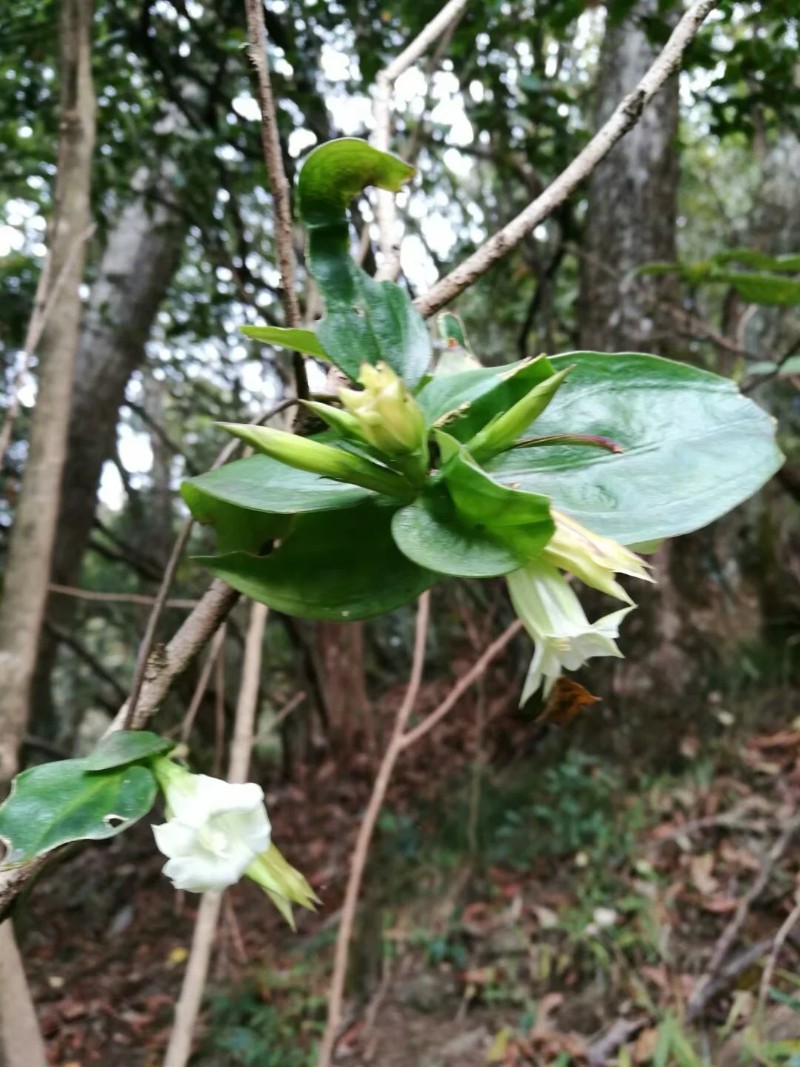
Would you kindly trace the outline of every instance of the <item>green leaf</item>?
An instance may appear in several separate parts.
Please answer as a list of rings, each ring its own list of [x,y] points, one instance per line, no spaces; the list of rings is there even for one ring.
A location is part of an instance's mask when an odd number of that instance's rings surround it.
[[[800,280],[766,274],[730,271],[720,271],[710,281],[730,284],[746,302],[767,306],[792,306],[800,304]]]
[[[587,433],[610,437],[625,450],[615,455],[577,446],[514,449],[486,464],[491,477],[550,497],[553,504],[593,530],[627,544],[678,535],[704,526],[752,495],[780,466],[783,459],[775,443],[774,421],[727,380],[693,367],[643,354],[568,353],[552,359],[554,367],[577,365],[535,426],[537,434]]]
[[[215,516],[208,508],[208,498],[256,511],[284,515],[352,507],[374,496],[370,490],[325,478],[313,473],[302,471],[262,455],[257,455],[230,463],[184,482],[180,493],[198,520],[215,521]]]
[[[789,254],[774,256],[750,249],[737,249],[715,254],[713,258],[716,263],[722,266],[736,262],[760,270],[766,271],[795,273],[800,272],[800,254]]]
[[[255,326],[247,325],[240,327],[240,332],[252,339],[269,344],[281,346],[324,361],[331,361],[329,357],[322,347],[315,333],[311,330],[270,326]]]
[[[779,369],[780,375],[789,375],[800,374],[800,356],[793,356],[781,363]]]
[[[366,186],[371,185],[392,192],[398,192],[415,173],[415,168],[398,157],[370,146],[366,141],[356,138],[340,138],[321,145],[309,153],[303,163],[298,184],[298,213],[308,227],[325,226],[344,219],[350,203]]]
[[[413,600],[435,580],[435,575],[417,566],[399,551],[392,538],[390,529],[394,508],[379,502],[367,502],[351,508],[322,514],[304,514],[299,517],[291,533],[271,555],[260,557],[241,552],[200,559],[214,574],[244,594],[281,612],[306,618],[337,620],[354,620],[381,614]]]
[[[377,492],[408,499],[412,492],[409,482],[395,471],[352,448],[341,447],[339,443],[334,444],[272,428],[245,424],[219,423],[220,426],[258,451],[290,467]]]
[[[175,747],[175,742],[149,731],[127,730],[119,730],[102,739],[94,750],[84,760],[85,769],[90,772],[95,772],[123,766],[157,755],[166,753]]]
[[[757,361],[747,364],[745,369],[747,376],[754,376],[771,375],[778,371],[779,367],[777,363],[769,360]]]
[[[301,170],[298,183],[298,209],[308,228],[308,265],[325,301],[326,313],[317,326],[317,338],[333,362],[354,381],[363,363],[385,362],[410,385],[416,384],[426,371],[432,357],[427,327],[403,288],[390,281],[377,282],[360,269],[350,257],[346,210],[351,200],[369,184],[396,193],[413,174],[415,169],[396,157],[375,149],[359,139],[346,138],[326,143],[310,153]]]
[[[521,361],[502,368],[484,368],[432,378],[418,394],[416,399],[430,422],[439,424],[451,435],[461,441],[467,441],[497,415],[511,408],[539,384],[551,377],[554,372],[553,365],[546,357],[541,356],[535,359]],[[451,412],[451,418],[444,419]]]
[[[182,484],[181,494],[196,521],[214,527],[217,543],[217,550],[221,553],[239,550],[256,552],[261,551],[268,542],[284,534],[291,524],[291,516],[279,515],[240,506],[206,492],[195,480]]]
[[[442,485],[428,491],[411,504],[397,511],[392,522],[392,533],[396,544],[404,556],[423,567],[441,574],[465,577],[489,577],[506,574],[521,567],[525,562],[523,558],[493,537],[484,529],[460,517],[445,487]]]
[[[11,794],[0,808],[0,837],[8,849],[0,869],[16,866],[69,842],[79,840],[100,840],[116,836],[147,814],[155,800],[157,790],[154,776],[148,768],[140,764],[119,766],[100,772],[89,772],[86,759],[73,759],[44,764],[21,773],[14,781]]]
[[[550,514],[549,499],[544,496],[520,490],[513,485],[502,485],[495,481],[480,468],[466,449],[442,432],[436,432],[443,456],[448,456],[442,470],[442,478],[461,518],[505,545],[523,559],[531,559],[540,554],[555,532],[555,525]]]

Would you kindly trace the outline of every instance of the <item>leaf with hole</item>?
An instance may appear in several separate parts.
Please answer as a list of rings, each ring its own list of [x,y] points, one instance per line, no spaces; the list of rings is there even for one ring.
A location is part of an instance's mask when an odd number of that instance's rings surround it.
[[[101,840],[116,836],[138,821],[152,808],[157,792],[155,779],[148,767],[136,763],[94,772],[88,769],[86,759],[72,759],[39,765],[23,772],[14,779],[11,793],[0,809],[0,838],[7,848],[0,869],[16,866],[67,843],[79,840]]]

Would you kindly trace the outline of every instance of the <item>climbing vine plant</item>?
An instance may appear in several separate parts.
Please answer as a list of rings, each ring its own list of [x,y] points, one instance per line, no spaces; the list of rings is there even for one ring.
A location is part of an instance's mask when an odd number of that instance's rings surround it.
[[[440,330],[453,347],[435,368],[429,330],[401,286],[369,277],[350,257],[348,203],[369,184],[396,193],[414,172],[405,162],[354,138],[322,144],[308,156],[299,176],[298,206],[308,234],[308,264],[326,305],[316,330],[246,327],[247,335],[331,363],[349,380],[328,403],[305,401],[325,429],[309,437],[254,425],[222,424],[257,453],[187,481],[181,492],[195,519],[215,527],[218,552],[198,561],[240,592],[285,613],[312,619],[356,620],[380,614],[407,603],[438,581],[454,577],[486,578],[505,575],[514,606],[535,645],[522,699],[595,656],[619,656],[619,625],[636,604],[616,576],[652,580],[642,552],[659,540],[703,527],[754,493],[781,465],[772,420],[728,380],[684,364],[638,353],[569,352],[486,369],[469,353],[456,318],[444,315]],[[154,829],[157,847],[169,857],[164,871],[181,889],[218,890],[246,875],[256,881],[290,920],[292,903],[311,906],[314,893],[276,850],[259,786],[232,786],[182,768],[171,743],[151,733],[124,731],[109,738],[89,757],[36,767],[20,774],[0,814],[6,869],[72,841],[114,836],[148,813],[160,791],[166,799],[167,821]],[[589,622],[570,577],[604,592],[624,605],[597,621]]]

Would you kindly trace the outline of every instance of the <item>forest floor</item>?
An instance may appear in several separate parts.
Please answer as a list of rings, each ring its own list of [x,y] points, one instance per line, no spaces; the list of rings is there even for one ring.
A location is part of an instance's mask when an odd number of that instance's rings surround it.
[[[545,740],[521,763],[477,762],[460,716],[400,761],[371,856],[352,954],[353,989],[336,1062],[354,1067],[427,1067],[657,1065],[800,1065],[800,939],[794,938],[800,858],[794,837],[800,806],[800,724],[701,751],[688,738],[678,773],[640,778],[635,785],[612,765]],[[174,893],[163,877],[147,824],[105,846],[84,849],[52,868],[19,912],[18,931],[53,1064],[65,1067],[153,1067],[161,1063],[191,938],[198,897]],[[324,1022],[326,992],[349,856],[376,767],[364,754],[342,775],[328,762],[267,793],[275,839],[289,860],[305,872],[324,903],[316,914],[299,914],[297,935],[289,930],[252,883],[236,886],[225,899],[196,1054],[196,1067],[311,1067]]]

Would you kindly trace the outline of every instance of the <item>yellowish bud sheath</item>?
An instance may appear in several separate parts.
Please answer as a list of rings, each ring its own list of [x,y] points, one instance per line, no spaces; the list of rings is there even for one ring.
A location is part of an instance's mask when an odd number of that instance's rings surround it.
[[[416,484],[425,478],[428,460],[427,429],[423,412],[402,381],[393,370],[384,363],[375,365],[363,364],[359,378],[364,390],[340,389],[339,396],[346,411],[358,421],[364,440],[389,462],[398,467]]]
[[[532,389],[528,394],[482,429],[466,444],[466,448],[478,462],[483,462],[512,447],[520,435],[546,408],[572,368],[568,367],[552,376]]]
[[[551,565],[567,571],[588,585],[632,605],[632,599],[615,579],[616,572],[647,581],[653,581],[647,563],[633,552],[612,539],[600,535],[583,526],[575,520],[555,509],[550,510],[556,525],[556,532],[542,553],[542,558]]]
[[[361,486],[376,492],[406,499],[413,495],[411,486],[401,475],[371,460],[329,445],[277,429],[239,424],[219,423],[222,427],[260,452],[290,466],[339,481]]]

